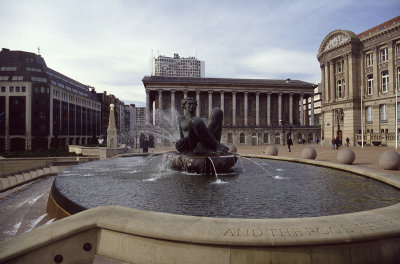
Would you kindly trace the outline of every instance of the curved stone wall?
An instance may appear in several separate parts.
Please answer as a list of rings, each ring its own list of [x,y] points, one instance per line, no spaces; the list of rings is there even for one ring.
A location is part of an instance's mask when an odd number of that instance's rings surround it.
[[[33,256],[38,250],[50,258],[53,252],[61,252],[65,260],[86,252],[68,249],[69,241],[83,245],[87,241],[92,241],[94,254],[116,260],[131,263],[299,263],[397,263],[400,258],[400,203],[389,207],[355,213],[318,217],[274,219],[238,219],[201,217],[177,215],[132,209],[116,206],[100,207],[84,211],[21,235],[10,241],[0,243],[0,262]],[[400,179],[394,175],[378,172],[356,167],[318,161],[284,158],[291,161],[308,163],[320,166],[327,166],[354,172],[383,181],[400,189]]]

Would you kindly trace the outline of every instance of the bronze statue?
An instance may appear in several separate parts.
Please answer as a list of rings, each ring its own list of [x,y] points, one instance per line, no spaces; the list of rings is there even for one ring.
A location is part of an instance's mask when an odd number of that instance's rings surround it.
[[[184,115],[178,117],[179,128],[180,132],[180,138],[176,143],[176,148],[179,152],[200,155],[198,154],[215,155],[222,155],[228,153],[228,147],[227,147],[220,143],[222,127],[223,115],[222,109],[214,108],[211,113],[207,126],[204,123],[201,118],[195,115],[196,112],[197,102],[194,98],[189,97],[182,100],[181,106],[184,110]]]

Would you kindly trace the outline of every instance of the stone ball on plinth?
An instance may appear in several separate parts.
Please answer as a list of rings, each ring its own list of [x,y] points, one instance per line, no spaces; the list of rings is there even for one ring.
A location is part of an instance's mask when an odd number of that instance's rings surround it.
[[[303,149],[301,153],[301,158],[306,159],[315,159],[317,157],[317,153],[315,149],[311,147],[307,147]]]
[[[379,166],[384,169],[389,170],[398,170],[400,166],[400,154],[394,151],[390,150],[389,150],[382,153],[379,158]]]
[[[228,144],[227,147],[229,148],[228,153],[237,153],[237,149],[236,145],[232,144]]]
[[[278,150],[276,146],[272,145],[273,146],[268,146],[264,152],[266,155],[277,156],[278,154]]]
[[[352,165],[355,159],[355,153],[350,149],[343,149],[339,151],[337,155],[337,159],[339,163],[345,164]]]

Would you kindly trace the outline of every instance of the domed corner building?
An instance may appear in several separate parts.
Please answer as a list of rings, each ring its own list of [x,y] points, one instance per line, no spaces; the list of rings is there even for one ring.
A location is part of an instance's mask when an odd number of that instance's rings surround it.
[[[3,48],[0,52],[0,112],[1,116],[0,129],[0,151],[13,151],[34,150],[52,148],[73,144],[81,145],[89,143],[90,139],[100,135],[101,110],[101,102],[94,90],[88,86],[78,82],[48,67],[43,57],[34,53],[22,51],[16,51]]]
[[[351,145],[362,144],[362,128],[364,133],[364,145],[381,145],[394,146],[396,135],[396,117],[395,113],[396,79],[400,79],[400,15],[366,31],[356,34],[348,30],[336,30],[328,34],[323,40],[320,46],[317,57],[320,63],[321,73],[322,94],[321,117],[322,129],[321,134],[324,138],[325,143],[329,143],[333,137],[339,136],[344,142],[348,136]]]

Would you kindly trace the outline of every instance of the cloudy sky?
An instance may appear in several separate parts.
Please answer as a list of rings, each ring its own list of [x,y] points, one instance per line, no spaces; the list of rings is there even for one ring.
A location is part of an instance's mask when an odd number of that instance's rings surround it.
[[[178,0],[96,0],[92,1],[22,0],[15,1],[0,0],[0,25],[1,47],[37,53],[40,46],[40,52],[49,67],[75,80],[95,87],[98,92],[106,91],[115,95],[126,103],[136,103],[140,106],[144,106],[145,94],[142,78],[150,73],[149,65],[152,49],[154,55],[172,56],[177,53],[184,57],[195,56],[204,61],[206,77],[283,79],[289,78],[312,82],[320,81],[320,70],[316,55],[323,38],[330,32],[337,29],[346,29],[358,34],[383,22],[400,15],[400,1],[396,0],[305,0],[301,1],[287,0],[214,0],[210,1]]]

